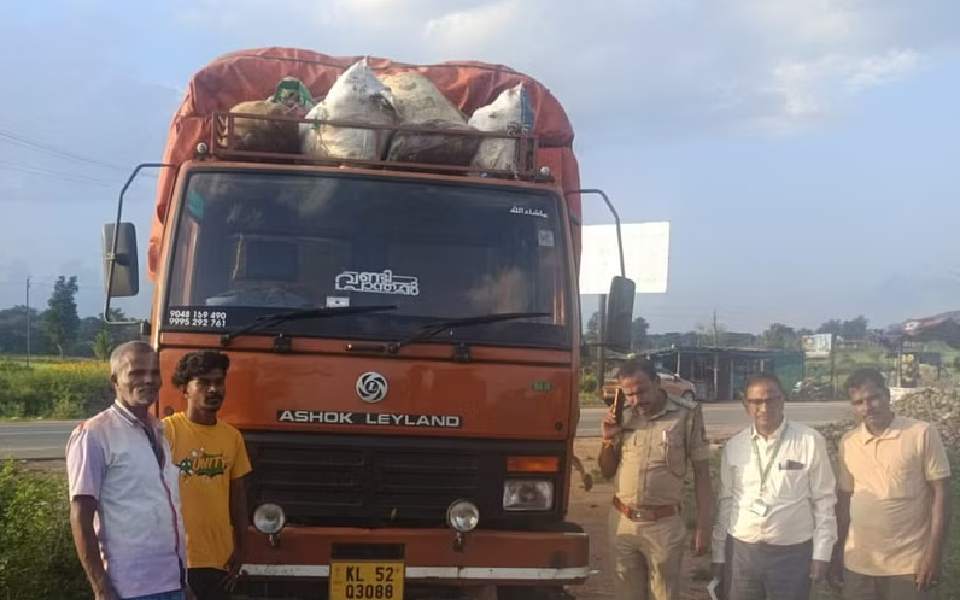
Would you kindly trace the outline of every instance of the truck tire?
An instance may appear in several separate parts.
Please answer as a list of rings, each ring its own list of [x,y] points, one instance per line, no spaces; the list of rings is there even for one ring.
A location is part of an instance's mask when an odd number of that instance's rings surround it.
[[[683,398],[683,399],[691,402],[695,401],[695,395],[693,391],[687,390],[681,394],[681,398]]]

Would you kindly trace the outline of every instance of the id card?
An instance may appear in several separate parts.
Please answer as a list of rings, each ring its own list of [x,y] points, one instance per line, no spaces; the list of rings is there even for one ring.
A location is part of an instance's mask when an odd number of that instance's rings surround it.
[[[749,510],[758,516],[763,517],[767,515],[769,508],[762,500],[756,498],[750,505]]]
[[[720,588],[720,580],[714,577],[707,586],[707,590],[709,594],[711,600],[719,600],[719,596],[718,592]]]

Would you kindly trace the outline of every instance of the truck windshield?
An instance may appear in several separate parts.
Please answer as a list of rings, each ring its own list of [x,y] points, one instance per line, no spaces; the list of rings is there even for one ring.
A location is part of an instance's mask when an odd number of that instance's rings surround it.
[[[553,347],[569,345],[566,241],[556,194],[500,187],[384,179],[347,175],[203,171],[190,175],[176,232],[163,326],[167,330],[232,331],[267,313],[309,307],[397,305],[396,311],[283,323],[269,330],[295,335],[371,339],[398,339],[437,319],[518,312],[546,313],[550,316],[491,323],[453,330],[454,341]]]

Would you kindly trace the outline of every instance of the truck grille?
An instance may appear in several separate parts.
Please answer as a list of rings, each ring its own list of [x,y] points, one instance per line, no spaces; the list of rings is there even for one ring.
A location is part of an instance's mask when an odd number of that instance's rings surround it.
[[[509,526],[524,515],[504,514],[502,510],[502,489],[506,457],[512,455],[562,455],[564,447],[561,442],[511,442],[395,437],[352,436],[282,432],[245,432],[244,436],[253,467],[249,489],[250,509],[264,502],[275,502],[283,507],[290,523],[306,525],[329,525],[375,527],[406,526],[443,526],[447,507],[456,499],[468,499],[479,505],[482,527]],[[555,520],[561,512],[556,508],[548,515],[538,515],[536,521]],[[553,479],[559,496],[563,478],[555,475],[546,478]]]

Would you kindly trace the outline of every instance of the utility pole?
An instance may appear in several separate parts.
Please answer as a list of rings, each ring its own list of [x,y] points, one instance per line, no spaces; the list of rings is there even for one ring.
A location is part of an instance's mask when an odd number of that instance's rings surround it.
[[[605,358],[605,345],[604,347],[607,315],[606,316],[607,300],[607,294],[601,294],[599,305],[598,332],[599,338],[597,367],[598,395],[601,402],[603,401],[603,387],[605,380],[606,361]]]
[[[27,366],[30,367],[31,349],[30,345],[31,337],[30,310],[30,277],[28,276],[26,280],[26,344]]]
[[[713,314],[713,344],[714,348],[719,347],[719,336],[717,320],[717,312],[715,308]]]
[[[836,350],[837,336],[835,333],[831,333],[830,352],[830,375],[831,399],[835,399],[837,394],[836,377]]]

